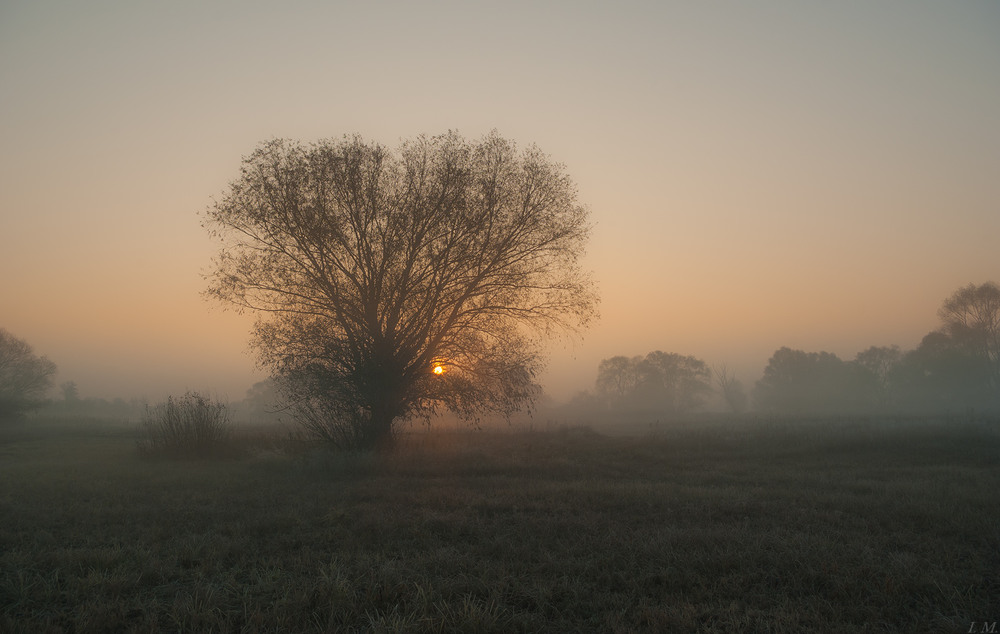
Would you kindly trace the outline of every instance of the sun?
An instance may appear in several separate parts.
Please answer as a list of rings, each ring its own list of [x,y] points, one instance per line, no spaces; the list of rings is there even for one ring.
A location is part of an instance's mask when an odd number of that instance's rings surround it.
[[[440,364],[436,364],[433,368],[432,372],[436,375],[442,375],[445,371],[444,367]]]

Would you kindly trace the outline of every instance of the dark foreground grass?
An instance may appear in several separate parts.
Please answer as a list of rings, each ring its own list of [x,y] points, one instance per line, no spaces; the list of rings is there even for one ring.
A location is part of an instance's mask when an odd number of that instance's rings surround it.
[[[709,428],[661,429],[655,437],[611,437],[580,429],[551,432],[438,432],[409,434],[392,456],[347,456],[270,450],[241,460],[182,462],[141,460],[131,430],[64,428],[38,422],[0,430],[0,631],[27,632],[591,631],[860,632],[967,632],[1000,619],[1000,434],[989,423],[816,421],[801,426],[785,423],[713,423]]]

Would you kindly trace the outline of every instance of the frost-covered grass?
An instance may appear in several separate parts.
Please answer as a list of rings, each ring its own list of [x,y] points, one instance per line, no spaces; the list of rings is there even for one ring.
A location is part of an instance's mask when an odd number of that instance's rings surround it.
[[[93,631],[500,631],[759,631],[782,632],[968,631],[971,623],[1000,621],[1000,434],[995,424],[952,421],[752,421],[657,427],[655,434],[627,437],[603,435],[581,428],[539,432],[414,431],[389,455],[333,455],[276,434],[251,442],[249,431],[236,432],[247,458],[210,461],[151,460],[140,457],[133,428],[35,420],[0,429],[0,632]]]

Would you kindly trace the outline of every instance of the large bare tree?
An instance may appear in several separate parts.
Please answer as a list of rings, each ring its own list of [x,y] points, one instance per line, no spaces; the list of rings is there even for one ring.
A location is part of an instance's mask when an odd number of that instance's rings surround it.
[[[445,407],[468,419],[489,411],[508,414],[530,403],[538,389],[534,380],[542,361],[542,338],[555,332],[577,332],[594,316],[597,299],[590,277],[579,264],[589,236],[588,213],[577,201],[576,187],[563,168],[533,146],[523,150],[494,133],[474,142],[450,133],[405,141],[394,151],[356,136],[304,145],[286,140],[266,141],[244,160],[240,176],[206,214],[205,225],[223,244],[209,279],[209,295],[259,315],[252,339],[262,365],[282,379],[287,394],[307,428],[344,447],[376,447],[390,440],[399,420]]]

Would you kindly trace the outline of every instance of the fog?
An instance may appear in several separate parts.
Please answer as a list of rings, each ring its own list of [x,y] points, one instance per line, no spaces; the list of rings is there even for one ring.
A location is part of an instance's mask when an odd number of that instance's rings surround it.
[[[998,279],[1000,130],[999,7],[993,3],[945,4],[899,2],[872,7],[860,2],[821,7],[781,3],[741,7],[632,3],[609,7],[556,3],[456,10],[391,3],[352,9],[305,2],[292,9],[175,3],[160,7],[110,3],[5,5],[0,15],[0,289],[0,324],[60,367],[56,383],[74,381],[82,397],[156,400],[191,389],[238,401],[263,377],[246,345],[253,316],[233,314],[203,298],[204,274],[217,250],[198,217],[239,173],[240,158],[268,138],[319,139],[357,132],[393,147],[400,138],[455,129],[472,138],[494,129],[523,145],[534,143],[565,166],[591,211],[592,235],[586,262],[599,285],[601,319],[578,339],[553,339],[543,387],[558,402],[594,388],[601,360],[664,351],[728,366],[750,390],[777,349],[827,351],[846,361],[873,345],[917,349],[924,335],[937,328],[940,303],[963,285]]]

